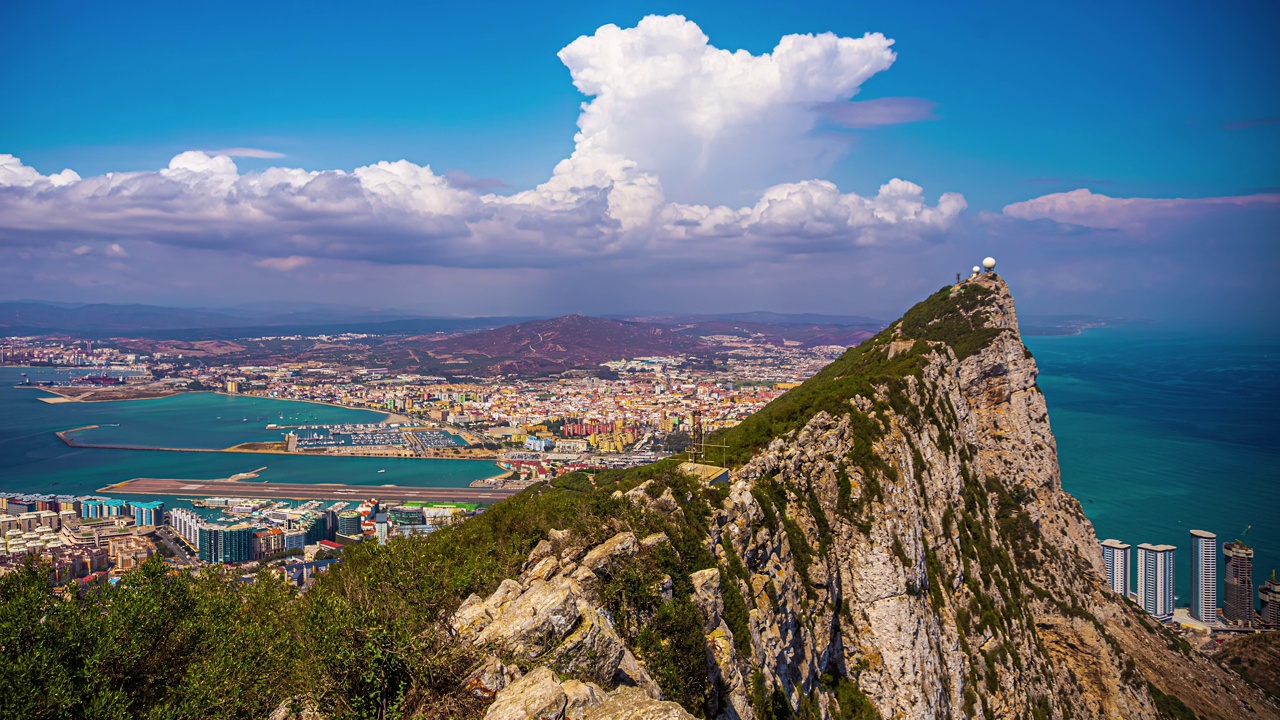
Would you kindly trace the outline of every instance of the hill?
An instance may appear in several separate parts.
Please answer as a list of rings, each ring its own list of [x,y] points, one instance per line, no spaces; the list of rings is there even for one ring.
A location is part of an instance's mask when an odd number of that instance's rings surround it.
[[[545,375],[572,369],[596,368],[603,362],[625,358],[686,354],[703,348],[696,338],[675,332],[670,328],[647,323],[629,322],[578,315],[570,315],[546,320],[539,320],[444,338],[418,337],[406,341],[403,346],[406,353],[413,351],[421,370],[459,374],[486,375],[516,374],[525,375]]]
[[[247,585],[231,574],[170,575],[155,561],[113,585],[63,599],[48,588],[46,568],[0,576],[0,685],[12,714],[24,717],[298,717],[307,708],[331,718],[454,717],[579,719],[712,717],[733,720],[896,718],[1280,718],[1280,709],[1255,688],[1202,656],[1102,583],[1098,542],[1077,501],[1061,489],[1055,446],[1033,359],[1021,341],[1012,298],[1001,278],[985,275],[938,291],[900,319],[743,423],[714,435],[732,469],[729,484],[708,485],[681,471],[678,458],[624,471],[573,474],[530,488],[467,522],[421,537],[347,547],[342,561],[300,596],[271,574]]]

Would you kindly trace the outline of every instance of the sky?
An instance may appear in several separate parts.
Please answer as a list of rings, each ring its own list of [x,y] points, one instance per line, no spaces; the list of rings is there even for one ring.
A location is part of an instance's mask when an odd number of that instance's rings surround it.
[[[1221,3],[555,3],[217,3],[6,3],[0,14],[0,298],[221,307],[275,300],[394,308],[436,315],[778,311],[893,316],[991,254],[1026,313],[1106,315],[1191,323],[1261,323],[1277,316],[1280,272],[1280,8],[1274,2],[1225,0]]]

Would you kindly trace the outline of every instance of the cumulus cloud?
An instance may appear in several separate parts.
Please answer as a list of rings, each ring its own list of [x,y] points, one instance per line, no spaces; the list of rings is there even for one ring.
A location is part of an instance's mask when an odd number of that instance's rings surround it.
[[[1123,229],[1140,230],[1152,223],[1176,222],[1219,210],[1255,206],[1280,206],[1280,194],[1268,194],[1199,198],[1118,198],[1092,192],[1086,188],[1068,192],[1051,194],[1004,206],[1003,214],[1008,217],[1026,220],[1045,220],[1098,229]]]
[[[15,257],[34,257],[43,250],[102,254],[144,282],[146,263],[163,261],[176,267],[200,252],[202,267],[213,267],[212,253],[293,278],[311,274],[341,275],[339,264],[547,272],[570,268],[658,268],[713,263],[718,267],[775,266],[795,258],[893,246],[916,247],[954,226],[967,204],[956,192],[930,196],[916,183],[890,178],[870,197],[847,192],[820,178],[824,164],[844,151],[847,135],[814,131],[835,122],[855,127],[900,122],[932,112],[931,103],[907,99],[850,103],[864,81],[893,64],[892,40],[876,33],[848,39],[831,34],[783,36],[771,52],[759,55],[716,48],[698,26],[680,16],[646,18],[630,29],[608,25],[571,43],[558,55],[585,96],[572,153],[537,187],[498,196],[502,182],[399,160],[345,170],[313,171],[280,166],[247,173],[233,157],[276,158],[281,154],[253,148],[185,151],[156,171],[111,173],[83,178],[69,170],[45,176],[11,155],[0,155],[0,249]],[[78,278],[106,271],[85,258]]]
[[[628,30],[610,24],[569,44],[558,55],[568,68],[576,88],[593,99],[583,105],[574,154],[555,169],[557,175],[588,179],[609,171],[649,173],[658,176],[669,196],[682,201],[724,200],[744,191],[755,193],[769,185],[814,177],[847,148],[847,138],[811,133],[820,120],[816,107],[849,100],[866,80],[894,63],[893,41],[876,32],[855,39],[828,34],[783,36],[771,53],[759,55],[714,47],[697,25],[681,16],[650,16]]]
[[[770,54],[716,49],[696,25],[680,16],[648,17],[629,30],[608,25],[567,45],[560,53],[576,87],[592,99],[583,104],[572,154],[540,186],[503,196],[492,193],[501,183],[454,171],[442,175],[409,161],[381,162],[351,170],[310,171],[284,167],[242,173],[231,156],[270,157],[278,154],[251,148],[183,152],[158,171],[118,173],[82,178],[69,170],[45,176],[9,154],[0,156],[0,244],[19,246],[60,241],[115,246],[122,239],[190,249],[228,250],[262,258],[265,268],[295,269],[299,258],[460,267],[542,267],[639,256],[657,261],[711,257],[730,247],[737,258],[775,258],[892,242],[913,242],[949,227],[967,206],[962,196],[947,192],[931,205],[921,187],[901,179],[891,179],[872,197],[843,192],[810,173],[841,150],[842,139],[809,132],[823,121],[821,108],[848,103],[865,80],[893,64],[892,41],[877,33],[847,39],[832,34],[784,36]],[[919,104],[904,107],[873,100],[864,110],[842,110],[848,123],[881,124],[922,112]]]

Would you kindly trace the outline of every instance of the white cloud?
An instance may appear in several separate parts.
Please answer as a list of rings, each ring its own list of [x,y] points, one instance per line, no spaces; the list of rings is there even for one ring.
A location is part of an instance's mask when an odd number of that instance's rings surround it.
[[[38,184],[45,184],[55,187],[61,187],[80,180],[80,176],[72,170],[65,169],[59,173],[43,177],[38,171],[26,166],[16,157],[10,154],[0,154],[0,187],[28,187]]]
[[[83,179],[69,170],[46,177],[9,155],[0,155],[0,246],[29,246],[57,242],[100,242],[109,256],[127,257],[120,240],[189,249],[233,251],[259,258],[258,267],[288,271],[312,259],[465,267],[552,267],[609,258],[643,257],[655,261],[713,257],[730,247],[737,258],[777,258],[893,242],[909,242],[948,227],[967,206],[962,196],[949,192],[929,206],[921,187],[899,179],[889,180],[873,198],[842,192],[831,182],[789,176],[814,169],[838,147],[810,135],[823,104],[847,101],[865,80],[893,63],[892,42],[877,33],[854,39],[827,34],[786,36],[765,56],[714,48],[694,23],[676,16],[648,17],[628,31],[609,25],[573,42],[560,53],[578,88],[595,97],[583,106],[574,152],[539,187],[505,196],[486,193],[485,188],[407,161],[381,162],[346,172],[278,168],[242,173],[230,155],[266,157],[261,151],[183,152],[156,172],[111,173]],[[710,186],[734,201],[699,203],[681,188]]]
[[[743,50],[733,52],[712,46],[699,27],[681,16],[649,16],[629,30],[606,24],[592,35],[578,38],[559,53],[579,91],[594,98],[582,106],[574,155],[555,170],[557,175],[598,179],[603,165],[618,169],[622,157],[635,164],[626,169],[657,175],[671,196],[682,201],[735,198],[743,191],[757,192],[774,183],[812,177],[846,149],[847,138],[810,134],[819,121],[816,106],[849,100],[867,78],[890,67],[896,56],[889,48],[894,42],[877,33],[848,39],[831,34],[784,36],[771,53],[757,56]]]
[[[296,269],[310,262],[310,258],[297,256],[292,256],[283,258],[265,258],[254,262],[254,266],[284,272]]]
[[[1008,205],[1002,210],[1005,216],[1026,220],[1046,220],[1099,229],[1116,229],[1139,230],[1154,221],[1167,221],[1201,215],[1216,210],[1253,205],[1280,205],[1280,194],[1268,194],[1199,198],[1117,198],[1092,192],[1086,188],[1068,192],[1051,194]]]

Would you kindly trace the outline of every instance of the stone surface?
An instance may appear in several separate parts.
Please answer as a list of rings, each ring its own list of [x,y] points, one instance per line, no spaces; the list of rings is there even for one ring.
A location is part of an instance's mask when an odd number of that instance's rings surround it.
[[[581,566],[595,573],[605,572],[621,558],[633,556],[638,552],[639,544],[634,533],[630,532],[621,532],[588,552],[581,560]]]
[[[606,701],[588,710],[583,716],[583,720],[693,720],[693,716],[676,703],[656,700],[641,692],[631,689],[622,689],[610,695]]]
[[[605,701],[606,695],[602,689],[593,683],[586,683],[573,679],[564,681],[561,685],[567,697],[565,716],[568,720],[581,720],[587,711]]]
[[[543,667],[535,669],[500,692],[485,714],[485,720],[560,720],[565,717],[567,695],[555,675],[550,669]]]
[[[1055,446],[1034,360],[1022,345],[1013,304],[1003,280],[985,275],[958,285],[953,292],[990,292],[963,311],[970,326],[1001,331],[962,361],[947,344],[914,342],[893,325],[890,342],[868,351],[924,359],[920,371],[899,377],[879,379],[848,400],[847,412],[820,412],[793,433],[777,438],[732,474],[727,498],[711,512],[704,546],[720,564],[685,578],[660,577],[651,589],[664,602],[686,586],[702,624],[713,715],[719,720],[755,720],[750,694],[755,677],[799,712],[803,700],[821,718],[844,713],[819,678],[836,674],[853,683],[884,718],[1116,717],[1157,720],[1148,682],[1187,701],[1202,718],[1278,720],[1280,708],[1231,674],[1198,656],[1183,657],[1174,639],[1105,587],[1100,578],[1101,558],[1096,537],[1075,499],[1061,489]],[[522,693],[554,700],[534,704],[561,713],[572,704],[573,720],[689,717],[679,706],[659,702],[663,693],[615,629],[597,594],[621,564],[644,561],[669,539],[621,532],[593,547],[562,532],[535,548],[517,581],[507,579],[489,598],[469,597],[453,616],[458,636],[483,646],[501,646],[541,668],[499,690],[494,706],[513,707]],[[685,501],[649,481],[616,496],[666,528],[685,522]],[[748,617],[726,612],[727,582],[743,599]],[[549,666],[566,674],[564,681],[528,679]],[[746,574],[734,577],[728,547]]]

